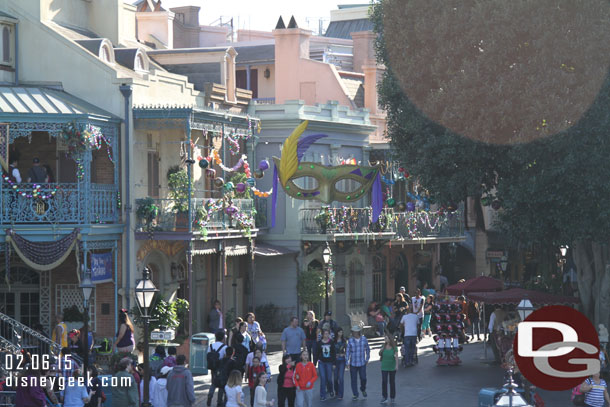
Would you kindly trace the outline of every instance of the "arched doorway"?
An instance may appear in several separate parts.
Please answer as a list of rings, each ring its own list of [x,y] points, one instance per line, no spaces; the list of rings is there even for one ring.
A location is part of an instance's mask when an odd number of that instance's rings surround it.
[[[10,287],[3,283],[0,287],[0,311],[12,318],[17,320],[30,327],[34,327],[40,323],[40,275],[35,271],[26,267],[11,267],[10,276]],[[0,274],[0,281],[6,282],[6,272],[4,269]]]

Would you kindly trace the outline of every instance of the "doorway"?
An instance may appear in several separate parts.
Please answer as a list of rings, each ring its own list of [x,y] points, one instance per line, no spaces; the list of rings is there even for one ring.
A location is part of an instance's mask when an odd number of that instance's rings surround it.
[[[20,322],[29,327],[34,328],[40,323],[40,279],[39,274],[35,271],[25,267],[12,267],[10,275],[10,291],[8,286],[3,284],[0,290],[0,312]],[[0,334],[6,338],[12,336],[7,332],[2,332]],[[4,270],[0,276],[1,280],[6,282]]]

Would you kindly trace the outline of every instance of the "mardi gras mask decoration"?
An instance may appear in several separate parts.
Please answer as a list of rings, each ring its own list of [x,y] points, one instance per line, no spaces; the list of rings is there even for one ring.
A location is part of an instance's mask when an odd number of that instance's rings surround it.
[[[275,224],[275,212],[277,200],[278,182],[282,186],[287,195],[300,200],[316,200],[326,203],[330,203],[334,201],[345,202],[353,202],[358,200],[372,189],[373,195],[372,199],[373,217],[373,222],[377,221],[382,208],[383,202],[380,173],[380,167],[369,167],[354,165],[327,166],[317,163],[301,161],[305,153],[314,142],[328,136],[321,134],[308,135],[301,138],[309,122],[304,120],[286,140],[282,151],[281,158],[272,157],[275,165],[274,172],[272,210],[272,228]],[[298,179],[308,177],[316,179],[318,185],[316,189],[304,189],[297,185]],[[344,191],[337,188],[337,182],[350,179],[359,185],[350,191]]]

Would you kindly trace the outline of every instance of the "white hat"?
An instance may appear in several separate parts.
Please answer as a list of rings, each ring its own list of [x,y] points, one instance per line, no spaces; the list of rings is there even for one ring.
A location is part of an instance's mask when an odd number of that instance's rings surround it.
[[[163,366],[160,371],[162,375],[166,375],[167,374],[172,370],[172,367],[168,366]]]
[[[355,332],[359,332],[363,329],[358,325],[354,325],[353,327],[352,325],[351,331]]]

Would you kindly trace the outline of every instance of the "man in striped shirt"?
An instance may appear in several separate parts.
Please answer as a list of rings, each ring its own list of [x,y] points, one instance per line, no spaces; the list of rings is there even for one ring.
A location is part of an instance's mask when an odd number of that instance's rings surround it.
[[[346,352],[346,361],[350,369],[351,383],[353,394],[353,400],[358,400],[357,376],[360,375],[360,390],[364,398],[367,398],[366,387],[366,365],[370,358],[370,348],[366,337],[361,335],[361,327],[356,325],[352,327],[352,336],[348,341]]]

